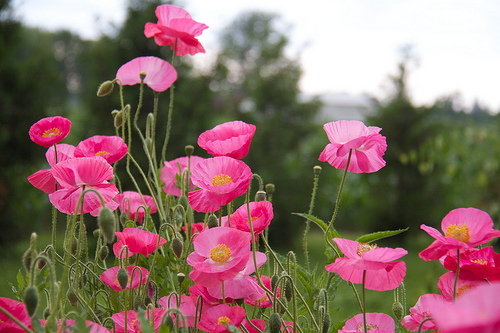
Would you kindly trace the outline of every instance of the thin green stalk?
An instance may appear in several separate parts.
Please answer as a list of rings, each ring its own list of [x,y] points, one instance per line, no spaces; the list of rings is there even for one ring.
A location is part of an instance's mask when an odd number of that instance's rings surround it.
[[[303,238],[303,244],[304,254],[306,265],[307,271],[310,272],[310,265],[308,251],[307,239],[310,226],[310,221],[308,218],[306,221],[306,225]],[[314,179],[313,186],[310,203],[309,205],[308,216],[312,215],[313,211],[316,194],[319,181],[319,173],[318,171],[317,173],[315,168],[314,175]]]
[[[366,270],[363,270],[362,285],[362,290],[363,314],[363,322],[364,332],[367,333],[366,313],[366,307],[365,290],[365,286]]]
[[[457,286],[459,277],[460,263],[460,251],[461,250],[457,249],[457,266],[455,278],[453,292],[453,302],[455,302]]]
[[[170,89],[170,97],[168,114],[167,119],[167,125],[165,138],[162,150],[162,163],[167,160],[166,159],[166,152],[169,140],[171,128],[173,110],[174,102],[174,86],[173,83]],[[176,54],[177,40],[176,38],[175,42],[172,59],[171,63],[173,67],[174,65]]]
[[[5,315],[9,317],[9,319],[13,321],[14,322],[25,331],[31,333],[33,333],[34,332],[27,327],[14,316],[11,313],[1,306],[0,307],[0,312],[4,313]]]

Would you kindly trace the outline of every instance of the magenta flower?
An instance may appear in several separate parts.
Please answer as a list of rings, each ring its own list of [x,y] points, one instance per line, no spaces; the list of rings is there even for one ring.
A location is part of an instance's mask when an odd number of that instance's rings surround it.
[[[245,319],[246,320],[243,320],[242,324],[249,333],[257,333],[264,332],[266,328],[266,322],[262,319],[251,319],[250,322]],[[258,328],[260,330],[255,329],[254,326]],[[251,321],[251,325],[250,323]]]
[[[241,307],[236,305],[231,307],[225,304],[221,304],[210,308],[203,312],[198,326],[200,330],[211,333],[230,333],[226,326],[232,326],[239,327],[244,318],[246,314],[245,310]]]
[[[449,302],[453,301],[453,293],[455,284],[456,274],[453,272],[447,272],[441,276],[439,280],[437,285],[439,290],[443,296],[444,300],[449,301]],[[456,287],[456,298],[460,297],[464,294],[475,288],[480,285],[487,283],[486,281],[479,279],[466,279],[459,277]]]
[[[423,320],[431,317],[429,310],[430,305],[436,302],[440,301],[444,301],[443,295],[433,294],[426,294],[421,296],[420,296],[415,306],[410,308],[410,314],[404,317],[401,323],[407,330],[414,332],[418,331],[418,329]],[[432,330],[436,330],[437,328],[435,324],[432,320],[427,320],[422,326],[421,331]]]
[[[114,313],[111,317],[115,325],[115,329],[110,332],[117,333],[124,333],[127,326],[127,333],[142,333],[143,331],[140,326],[139,315],[136,311],[128,310],[127,313],[127,322],[125,322],[125,311],[118,313]],[[166,310],[159,308],[148,309],[145,314],[146,318],[149,318],[149,322],[150,326],[154,327],[154,332],[159,332],[164,314],[165,314]]]
[[[379,133],[382,128],[371,126],[367,127],[362,122],[353,120],[350,121],[342,120],[341,121],[331,122],[324,125],[324,129],[330,142],[320,155],[319,160],[326,161],[337,169],[345,169],[347,164],[349,153],[352,150],[348,171],[356,173],[370,173],[375,172],[382,168],[387,163],[382,159],[387,147],[386,138]]]
[[[3,297],[0,297],[0,306],[6,310],[14,317],[27,327],[31,329],[31,319],[27,312],[26,307],[24,303],[11,299]],[[25,332],[25,330],[20,327],[15,322],[2,312],[0,312],[0,332]]]
[[[272,295],[269,299],[267,292],[262,298],[256,301],[245,298],[245,302],[253,306],[266,307],[272,307],[273,296]],[[269,290],[273,291],[271,285],[271,280],[272,279],[267,276],[261,275],[261,280],[265,287]],[[276,293],[276,297],[280,298],[280,289],[278,286]]]
[[[115,199],[119,205],[120,212],[126,212],[130,220],[135,220],[137,215],[137,221],[141,224],[143,223],[143,219],[145,216],[145,210],[150,208],[150,214],[156,213],[157,209],[153,197],[146,195],[141,195],[140,193],[133,191],[125,191],[122,193],[120,193],[115,196]]]
[[[113,250],[116,257],[120,259],[120,254],[124,245],[128,246],[128,255],[129,257],[136,253],[142,254],[148,257],[148,255],[156,250],[158,246],[160,247],[166,243],[165,239],[160,237],[159,246],[158,241],[159,235],[148,231],[136,228],[126,228],[121,232],[114,232],[119,240],[113,245]],[[122,257],[123,259],[125,256],[125,250],[123,250]]]
[[[238,159],[244,158],[248,153],[252,139],[256,130],[256,126],[242,121],[231,121],[216,126],[212,129],[204,132],[198,137],[198,145],[210,154],[214,156],[226,156]]]
[[[146,283],[147,276],[149,275],[149,271],[143,267],[130,265],[126,267],[129,278],[126,289],[134,289]],[[109,286],[113,289],[117,291],[121,291],[122,289],[117,279],[117,274],[120,268],[119,266],[115,266],[104,271],[100,276],[101,281]]]
[[[154,37],[156,44],[160,46],[170,46],[177,56],[183,56],[187,54],[193,55],[200,52],[205,53],[203,46],[196,38],[201,35],[204,29],[209,28],[205,24],[194,21],[189,13],[183,9],[172,5],[159,5],[155,12],[158,19],[156,24],[148,22],[145,26],[144,33],[147,38]]]
[[[192,223],[191,228],[192,226],[191,235],[193,235],[202,231],[205,227],[205,223],[204,222],[200,222],[198,223]],[[184,226],[183,225],[181,229],[186,233],[186,227]]]
[[[181,186],[178,182],[188,167],[188,157],[181,157],[170,161],[164,162],[164,166],[161,171],[161,175],[160,179],[166,184],[163,189],[166,194],[176,196],[182,196]],[[190,168],[191,170],[201,161],[205,159],[197,156],[190,156]],[[188,192],[194,190],[194,186],[190,178],[190,184]]]
[[[500,231],[493,229],[493,222],[490,216],[485,212],[475,208],[459,208],[451,211],[442,219],[441,228],[444,235],[434,228],[422,224],[421,228],[431,236],[436,239],[431,245],[419,254],[420,258],[427,261],[439,259],[445,255],[451,250],[463,250],[487,243],[494,238],[500,236]]]
[[[37,144],[47,148],[63,140],[68,134],[70,130],[71,126],[70,120],[60,116],[53,117],[49,117],[41,119],[30,127],[29,134],[31,140]]]
[[[120,80],[118,82],[124,85],[133,85],[141,83],[141,76],[144,75],[143,82],[154,91],[158,92],[162,92],[168,89],[177,79],[177,73],[173,66],[165,60],[151,56],[146,56],[142,57],[138,57],[126,63],[119,68],[115,78]]]
[[[223,205],[227,204],[240,195],[242,195],[248,188],[253,175],[250,169],[244,162],[225,156],[220,156],[200,161],[192,171],[192,183],[201,189],[189,192],[188,199],[191,206],[195,211],[207,213],[217,211]]]
[[[500,280],[500,254],[498,254],[493,251],[493,247],[489,246],[481,249],[473,248],[467,249],[462,253],[460,253],[460,266],[459,273],[461,278],[470,279],[485,279],[491,282]],[[452,252],[442,261],[445,268],[454,272],[456,271],[457,265],[457,254]]]
[[[61,212],[66,214],[89,213],[96,217],[102,207],[101,201],[97,194],[93,192],[87,192],[84,197],[83,206],[76,211],[80,196],[84,190],[92,189],[98,191],[102,197],[107,207],[113,210],[117,208],[118,204],[112,199],[118,194],[118,190],[114,184],[108,182],[113,176],[113,168],[105,160],[98,158],[81,157],[66,160],[57,164],[52,167],[52,175],[61,187],[53,193],[49,194],[49,201]]]
[[[399,286],[403,280],[406,273],[406,264],[402,261],[393,261],[407,254],[407,251],[401,248],[393,248],[378,247],[374,244],[368,244],[334,237],[334,241],[345,256],[337,258],[334,263],[330,264],[325,267],[327,271],[334,273],[338,273],[342,279],[350,282],[359,284],[363,282],[363,272],[366,271],[365,288],[372,290],[384,291],[393,289]]]
[[[74,157],[90,157],[99,156],[103,158],[110,164],[112,164],[117,161],[123,158],[127,154],[128,148],[121,137],[115,136],[106,136],[96,135],[80,142],[77,146],[74,152]]]
[[[56,191],[56,181],[52,174],[52,169],[42,169],[29,176],[27,179],[33,186],[49,194]],[[68,159],[74,158],[74,153],[75,147],[71,145],[65,144],[59,144],[49,147],[46,153],[46,158],[51,168],[56,164],[56,159],[59,163]],[[57,151],[57,160],[56,157],[56,149]]]
[[[180,302],[178,307],[178,300],[179,295],[173,295],[161,297],[158,301],[159,305],[166,310],[174,308],[178,308],[184,317],[185,318],[187,327],[194,327],[196,309],[196,305],[191,297],[186,295],[180,295]],[[172,311],[171,315],[175,322],[176,313]],[[179,327],[183,327],[183,321],[179,319]],[[205,307],[205,302],[203,306]]]
[[[220,300],[217,298],[212,296],[208,293],[207,288],[199,284],[196,284],[196,285],[189,287],[189,293],[193,303],[197,302],[199,296],[203,297],[202,298],[203,304],[203,309],[207,310],[206,309],[215,305],[221,304]],[[231,301],[230,299],[226,299],[226,303],[230,303]]]
[[[459,298],[454,302],[444,302],[446,301],[435,302],[429,305],[430,312],[439,329],[439,333],[493,333],[500,332],[500,303],[498,300],[500,293],[500,284],[496,283],[480,285]]]
[[[395,324],[393,319],[389,315],[382,313],[366,313],[366,321],[368,332],[373,333],[395,333]],[[364,325],[363,314],[357,314],[352,318],[346,321],[345,325],[342,329],[337,332],[341,333],[364,332]]]
[[[89,333],[110,333],[109,329],[106,328],[96,323],[87,320],[86,322],[86,326],[91,328],[90,329]],[[74,327],[75,325],[75,321],[71,319],[66,319],[64,323],[64,324],[66,328],[63,332],[62,327],[62,320],[58,321],[58,332],[71,333],[70,329],[67,327]]]
[[[269,226],[271,221],[273,217],[273,209],[272,204],[268,201],[260,201],[258,202],[250,202],[250,212],[254,234],[255,238],[259,234],[260,234]],[[247,204],[242,204],[230,217],[230,227],[243,231],[247,232],[251,232],[250,227],[248,216],[247,208]],[[227,227],[227,218],[225,218],[222,225]]]
[[[187,263],[193,267],[193,269],[188,276],[197,283],[207,287],[217,287],[224,281],[234,278],[247,265],[250,254],[250,236],[246,233],[235,229],[223,227],[215,227],[210,229],[206,229],[196,235],[193,241],[194,250],[187,258]]]

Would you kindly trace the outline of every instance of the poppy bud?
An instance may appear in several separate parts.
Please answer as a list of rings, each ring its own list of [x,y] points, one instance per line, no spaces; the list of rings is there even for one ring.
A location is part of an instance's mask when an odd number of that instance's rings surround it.
[[[172,316],[169,314],[167,315],[165,315],[162,320],[162,325],[165,325],[167,329],[166,331],[168,332],[172,332],[173,331],[174,323]]]
[[[43,269],[47,263],[46,259],[42,257],[37,260],[37,266],[39,270]],[[46,256],[47,255],[44,251],[42,254]]]
[[[194,146],[190,145],[186,145],[185,148],[185,152],[187,156],[192,156],[192,155],[194,151]]]
[[[405,312],[403,307],[401,303],[397,301],[392,304],[392,311],[395,317],[400,323],[403,318],[405,313]]]
[[[275,185],[271,183],[267,184],[266,184],[265,188],[267,193],[269,194],[273,194],[275,190]]]
[[[144,300],[144,304],[146,308],[149,304],[152,304],[152,300],[150,296],[146,296]]]
[[[267,199],[267,195],[265,191],[257,191],[255,198],[255,201],[259,202],[260,201],[265,201]]]
[[[99,259],[102,261],[104,261],[107,257],[109,253],[109,250],[107,246],[102,246],[99,251]]]
[[[289,302],[291,301],[293,293],[293,287],[291,281],[290,283],[290,279],[286,279],[285,284],[284,293],[286,301]]]
[[[34,287],[27,287],[25,291],[23,298],[23,303],[25,304],[27,312],[30,317],[33,317],[36,311],[39,299],[38,290]]]
[[[181,258],[183,250],[183,243],[179,238],[175,237],[172,241],[171,246],[173,252],[177,258]]]
[[[78,241],[76,237],[73,236],[72,241],[71,247],[71,251],[72,255],[76,255],[78,245]]]
[[[140,295],[136,295],[134,298],[133,304],[133,308],[137,311],[138,311],[139,307],[143,307],[142,302],[142,297]]]
[[[108,95],[113,91],[114,85],[114,81],[106,81],[102,83],[99,88],[97,94],[98,97],[102,97]]]
[[[98,217],[98,225],[104,239],[108,244],[113,242],[115,237],[115,231],[116,227],[115,222],[115,217],[112,211],[107,207],[103,207],[100,211]]]
[[[271,290],[273,293],[276,289],[276,285],[278,281],[279,277],[276,274],[271,277]]]
[[[269,318],[269,325],[268,323],[269,331],[271,333],[277,333],[281,332],[281,318],[279,314],[277,313],[272,313]]]
[[[329,313],[325,313],[325,315],[323,321],[322,329],[322,333],[327,333],[330,326],[330,317]]]
[[[112,113],[114,117],[114,127],[117,128],[121,127],[123,124],[124,119],[123,118],[123,113],[122,111],[114,110]],[[116,113],[113,113],[114,112]]]
[[[120,268],[117,273],[117,280],[122,290],[125,290],[127,286],[128,282],[129,276],[126,269],[124,268]]]
[[[126,212],[122,212],[120,215],[119,220],[120,218],[120,224],[121,222],[122,226],[125,226],[128,219],[128,214]]]
[[[93,233],[94,238],[98,238],[100,234],[100,230],[98,229],[94,229],[92,235]]]
[[[189,205],[188,198],[185,196],[180,196],[178,201],[178,205],[179,204],[183,207],[185,212],[187,212]]]
[[[76,308],[78,305],[78,300],[75,291],[73,287],[70,287],[67,292],[66,296],[72,306]]]
[[[34,257],[37,255],[36,251],[35,251],[30,248],[28,248],[23,255],[22,260],[23,267],[24,267],[27,273],[29,273],[30,272],[32,259]]]
[[[219,223],[217,217],[213,214],[211,214],[208,218],[207,227],[209,228],[218,227],[219,225]]]
[[[153,149],[153,143],[151,138],[149,137],[148,137],[144,139],[144,148],[146,152],[146,153],[151,154]]]
[[[145,135],[146,133],[146,138],[151,138],[152,136],[152,130],[154,123],[154,117],[153,113],[148,113],[146,123],[146,130]]]
[[[46,307],[43,312],[43,317],[46,321],[47,319],[48,318],[50,314],[50,310],[49,307]]]

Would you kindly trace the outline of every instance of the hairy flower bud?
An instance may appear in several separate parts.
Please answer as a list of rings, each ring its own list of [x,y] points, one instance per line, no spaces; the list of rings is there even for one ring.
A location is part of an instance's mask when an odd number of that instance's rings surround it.
[[[107,207],[103,207],[100,211],[98,217],[98,225],[104,239],[108,244],[113,242],[115,237],[115,232],[116,228],[115,217],[112,211]]]
[[[153,142],[151,138],[149,137],[148,137],[144,139],[144,149],[147,154],[151,155],[153,150]]]
[[[122,267],[122,268],[119,269],[117,273],[117,280],[122,290],[125,290],[127,286],[128,282],[129,276],[126,269]]]
[[[173,319],[171,315],[165,315],[162,320],[162,325],[166,326],[167,330],[165,331],[170,332],[172,332],[173,331],[174,323]]]
[[[138,311],[139,307],[143,307],[142,298],[140,295],[136,295],[134,298],[133,303],[133,308],[136,310],[134,311]]]
[[[183,243],[179,238],[175,237],[172,241],[171,246],[173,252],[177,258],[181,258],[183,250]]]
[[[99,258],[102,262],[103,261],[108,257],[109,251],[108,247],[106,246],[102,246],[99,251]]]
[[[401,322],[405,314],[404,308],[400,302],[397,301],[392,304],[392,311],[394,315],[398,322]]]
[[[125,211],[121,213],[119,219],[122,226],[125,227],[126,224],[128,219],[128,215]]]
[[[274,292],[276,290],[276,286],[279,278],[275,273],[271,278],[271,291]]]
[[[124,120],[123,113],[122,111],[114,110],[112,113],[114,117],[114,127],[117,128],[121,127],[123,124]]]
[[[271,194],[273,194],[275,190],[275,185],[271,183],[268,184],[267,183],[265,187],[266,193]]]
[[[144,300],[144,304],[146,308],[149,304],[152,304],[152,300],[150,296],[146,296]]]
[[[44,319],[47,320],[47,319],[50,315],[50,311],[49,307],[46,307],[43,312],[43,314],[42,314]]]
[[[179,204],[183,207],[185,212],[187,212],[189,206],[189,202],[187,197],[183,195],[179,197],[178,204]]]
[[[277,313],[272,313],[269,318],[269,325],[268,323],[269,331],[271,333],[277,333],[281,332],[281,318],[279,314]]]
[[[218,218],[213,214],[211,214],[208,218],[207,227],[209,228],[218,227],[219,225]]]
[[[39,298],[38,291],[35,287],[31,286],[31,287],[26,288],[25,292],[23,296],[23,303],[25,304],[27,312],[30,317],[33,317],[36,311],[36,309],[38,305]]]
[[[71,305],[76,308],[78,305],[78,299],[76,295],[76,293],[73,287],[70,287],[67,291],[66,296]]]
[[[329,313],[325,313],[324,319],[323,320],[322,329],[322,333],[327,333],[329,329],[331,323],[330,321],[330,317]]]
[[[99,88],[97,94],[98,97],[102,97],[108,95],[113,91],[114,85],[114,81],[106,81],[102,83]]]
[[[37,255],[36,251],[35,251],[30,248],[28,248],[23,255],[22,260],[23,267],[24,267],[27,273],[29,273],[31,269],[31,265],[33,258]]]
[[[71,246],[71,253],[72,255],[76,255],[78,245],[78,241],[76,237],[73,236]]]
[[[287,278],[285,282],[285,286],[284,291],[285,298],[287,302],[290,302],[292,298],[293,294],[293,287],[291,282],[290,279]]]

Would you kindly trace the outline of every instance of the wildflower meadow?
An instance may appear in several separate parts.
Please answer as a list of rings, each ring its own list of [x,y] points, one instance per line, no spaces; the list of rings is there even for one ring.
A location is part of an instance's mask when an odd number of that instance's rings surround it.
[[[423,224],[420,232],[428,234],[429,246],[418,253],[422,261],[436,261],[450,272],[434,278],[441,294],[422,294],[416,304],[407,304],[405,282],[407,249],[381,246],[386,237],[397,237],[407,229],[384,230],[350,239],[342,236],[335,228],[344,186],[349,186],[349,173],[375,173],[385,166],[384,153],[389,149],[383,129],[353,120],[341,120],[324,124],[325,148],[317,157],[342,174],[337,197],[332,199],[332,217],[325,221],[315,215],[313,210],[321,167],[315,166],[308,212],[289,212],[304,218],[304,263],[291,251],[284,256],[275,251],[269,241],[269,227],[273,222],[273,194],[279,189],[244,162],[258,127],[236,119],[218,125],[199,134],[197,145],[186,145],[184,155],[167,161],[172,126],[183,127],[183,123],[171,124],[175,103],[173,86],[177,78],[174,59],[206,51],[197,38],[209,27],[195,20],[184,9],[171,5],[159,5],[156,10],[157,22],[144,25],[144,38],[153,38],[158,47],[170,47],[174,54],[170,61],[148,56],[135,58],[116,69],[116,77],[99,86],[96,99],[119,93],[121,103],[113,110],[115,136],[95,135],[74,146],[63,142],[71,134],[72,120],[59,116],[43,118],[32,125],[28,134],[33,143],[46,148],[47,168],[26,176],[31,185],[47,195],[52,207],[52,237],[49,245],[40,244],[36,233],[31,234],[30,245],[23,257],[23,272],[13,286],[17,299],[0,297],[0,332],[211,332],[275,333],[280,332],[443,332],[500,332],[500,257],[489,243],[500,235],[488,213],[472,207],[457,207],[442,218],[441,231]],[[324,235],[327,266],[309,268],[308,233],[310,223],[317,225]],[[366,291],[394,291],[391,313],[382,313],[366,307]],[[348,285],[346,296],[355,299],[357,314],[349,318],[336,317],[336,310],[344,306],[337,296],[341,284]],[[156,102],[151,110],[144,110],[142,103],[145,90],[152,90],[156,100],[161,93],[170,95],[169,110],[159,110]],[[159,112],[167,112],[167,128],[159,130],[156,126]],[[64,238],[57,237],[56,224],[62,215],[66,221]],[[132,156],[130,148],[135,145],[142,147],[144,157]],[[88,221],[97,219],[97,230],[87,230]],[[213,157],[203,158],[194,154],[201,148]],[[135,95],[124,94],[125,85],[133,86]]]

